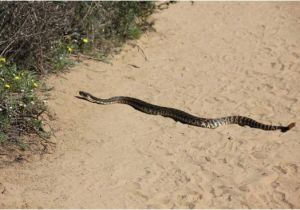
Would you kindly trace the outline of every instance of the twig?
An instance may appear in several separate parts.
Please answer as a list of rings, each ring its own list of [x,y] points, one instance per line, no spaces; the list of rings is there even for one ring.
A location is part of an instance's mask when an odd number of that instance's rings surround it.
[[[133,67],[136,68],[140,68],[140,67],[134,64],[128,64],[128,65]]]
[[[82,58],[94,60],[104,62],[104,63],[112,65],[112,63],[106,60],[98,58],[95,57],[82,54],[77,54],[77,56],[75,55],[72,56],[78,59],[80,58],[78,57],[82,57]]]
[[[134,47],[137,47],[139,52],[140,51],[141,51],[144,57],[145,61],[148,61],[148,59],[144,52],[144,51],[138,44],[134,43],[130,43],[128,44]]]

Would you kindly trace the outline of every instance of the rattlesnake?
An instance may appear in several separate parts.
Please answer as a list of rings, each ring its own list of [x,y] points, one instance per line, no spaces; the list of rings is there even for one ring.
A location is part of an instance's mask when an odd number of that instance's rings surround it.
[[[117,96],[106,99],[97,98],[89,93],[83,91],[79,91],[79,97],[76,98],[84,99],[90,102],[104,105],[117,103],[129,105],[138,110],[145,113],[155,115],[159,115],[171,118],[182,123],[205,128],[216,128],[223,125],[230,124],[237,124],[241,126],[247,126],[264,130],[281,130],[281,132],[285,132],[289,130],[295,126],[295,123],[291,123],[287,126],[281,126],[269,125],[258,122],[250,118],[242,116],[230,116],[219,118],[212,119],[204,118],[197,117],[180,110],[172,108],[160,106],[148,103],[139,99],[130,97],[122,96]]]

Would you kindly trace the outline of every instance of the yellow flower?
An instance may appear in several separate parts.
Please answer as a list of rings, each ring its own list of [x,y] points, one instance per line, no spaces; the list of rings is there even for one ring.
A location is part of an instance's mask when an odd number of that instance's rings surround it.
[[[34,89],[35,88],[39,87],[38,86],[38,85],[35,81],[33,84]]]
[[[73,48],[68,46],[67,49],[69,53],[72,53],[73,52]]]
[[[4,78],[0,78],[4,83],[5,79]]]
[[[82,39],[83,43],[88,43],[89,42],[88,38],[84,38]]]
[[[2,57],[0,57],[0,62],[5,63],[6,62],[6,58]]]
[[[9,84],[5,84],[4,87],[9,89],[11,86]]]
[[[18,76],[15,76],[14,79],[16,80],[20,80],[22,78]]]

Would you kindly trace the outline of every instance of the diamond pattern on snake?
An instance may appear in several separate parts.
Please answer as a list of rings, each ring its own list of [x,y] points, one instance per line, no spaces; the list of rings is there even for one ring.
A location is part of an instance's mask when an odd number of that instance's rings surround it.
[[[98,98],[87,92],[79,91],[79,95],[81,95],[76,97],[94,103],[105,105],[118,103],[121,104],[126,104],[138,110],[147,114],[155,115],[159,115],[171,118],[182,123],[200,127],[205,128],[209,128],[213,129],[224,125],[231,124],[236,124],[242,126],[248,126],[252,128],[256,128],[269,131],[274,130],[280,130],[281,132],[285,132],[289,130],[295,126],[294,122],[286,126],[276,125],[271,125],[265,124],[258,122],[253,119],[247,117],[241,116],[229,116],[218,118],[211,119],[198,117],[177,109],[173,108],[160,106],[149,103],[139,99],[125,96],[117,96],[105,99]]]

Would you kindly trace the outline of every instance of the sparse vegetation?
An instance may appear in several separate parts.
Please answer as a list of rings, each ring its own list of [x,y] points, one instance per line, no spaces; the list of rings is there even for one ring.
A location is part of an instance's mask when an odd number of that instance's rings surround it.
[[[102,58],[111,53],[115,46],[119,46],[127,39],[137,39],[149,25],[146,21],[147,16],[153,12],[154,8],[154,3],[150,2],[0,2],[0,148],[3,142],[14,142],[22,148],[27,148],[20,140],[24,134],[37,134],[45,137],[40,116],[46,109],[46,105],[36,96],[36,90],[39,86],[39,78],[43,75],[60,70],[73,63],[68,55],[77,53],[88,54]]]
[[[2,61],[0,69],[0,142],[2,143],[8,140],[18,142],[18,137],[21,135],[34,132],[39,134],[43,131],[42,128],[41,121],[39,117],[45,110],[45,106],[42,101],[38,99],[34,91],[39,85],[37,78],[32,72],[24,70],[18,69],[15,64],[6,63]],[[4,57],[0,59],[5,60]]]

